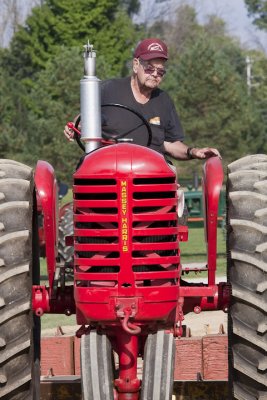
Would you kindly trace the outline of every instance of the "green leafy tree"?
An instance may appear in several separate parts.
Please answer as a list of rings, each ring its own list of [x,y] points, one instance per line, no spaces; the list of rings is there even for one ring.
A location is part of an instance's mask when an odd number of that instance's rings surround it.
[[[0,127],[2,134],[0,138],[0,148],[1,156],[15,158],[32,165],[40,158],[50,161],[60,179],[70,181],[81,152],[78,147],[65,141],[62,130],[66,122],[79,112],[79,81],[83,74],[82,45],[90,39],[98,51],[97,64],[97,74],[101,79],[128,74],[127,63],[131,56],[131,51],[143,31],[133,26],[125,10],[119,10],[120,0],[80,0],[75,2],[70,0],[46,0],[40,8],[36,8],[26,25],[14,36],[11,49],[0,52],[0,108],[1,116]],[[174,100],[186,133],[186,143],[198,146],[215,146],[219,148],[226,163],[244,154],[262,151],[265,145],[266,127],[261,110],[265,99],[255,90],[250,97],[247,92],[245,70],[245,57],[238,43],[226,35],[223,23],[212,16],[206,25],[201,26],[197,23],[195,11],[189,7],[181,7],[174,22],[154,25],[149,32],[154,35],[158,34],[168,43],[170,51],[168,70],[164,85]],[[262,76],[267,72],[264,66],[265,56],[260,69]],[[195,168],[194,163],[182,163],[189,169]],[[6,68],[7,59],[11,62],[11,68]],[[124,6],[131,3],[126,1]]]
[[[45,69],[39,72],[36,76],[36,81],[27,98],[27,128],[25,132],[25,143],[20,156],[24,162],[31,165],[35,165],[38,159],[44,159],[51,163],[55,169],[57,175],[60,179],[70,183],[72,179],[72,175],[82,152],[75,143],[69,143],[65,138],[63,134],[63,130],[67,121],[72,121],[74,117],[79,113],[80,107],[80,80],[83,76],[83,62],[82,49],[78,47],[66,48],[62,46],[56,56],[48,61]],[[103,56],[97,56],[97,75],[101,78],[106,78],[111,73],[110,66],[105,60]]]
[[[74,116],[79,113],[79,82],[83,74],[83,62],[82,53],[80,48],[68,48],[61,47],[57,56],[48,62],[45,69],[39,72],[36,77],[36,83],[32,89],[28,98],[29,104],[27,130],[25,133],[25,145],[22,151],[22,157],[24,162],[31,165],[35,165],[38,159],[44,159],[52,164],[59,179],[70,183],[72,178],[72,174],[82,153],[74,143],[70,143],[65,140],[63,133],[64,127],[67,121],[72,121]]]
[[[24,147],[25,141],[25,137],[24,133],[28,122],[26,102],[27,94],[25,89],[22,84],[13,77],[9,75],[0,63],[0,133],[0,158],[13,158],[15,153],[18,157],[21,151]],[[0,57],[3,52],[2,50],[0,53]]]
[[[125,8],[129,16],[132,16],[134,14],[138,13],[138,12],[140,8],[140,4],[139,0],[122,0],[121,2],[123,7]]]
[[[254,17],[254,23],[258,28],[266,30],[267,28],[267,1],[265,0],[245,0],[245,3],[247,7],[249,14],[249,15]]]
[[[211,15],[208,20],[206,24],[202,27],[202,31],[208,38],[209,36],[209,41],[213,42],[217,49],[225,58],[232,66],[236,71],[239,74],[245,79],[246,63],[244,53],[240,43],[237,38],[230,37],[227,33],[226,26],[225,22],[216,16]]]
[[[10,51],[6,59],[6,68],[8,69],[20,79],[33,78],[36,72],[45,68],[47,61],[58,53],[60,46],[73,47],[86,43],[88,39],[92,42],[101,55],[105,55],[105,59],[110,66],[112,75],[117,76],[122,74],[125,62],[129,58],[131,48],[137,40],[133,24],[128,16],[121,8],[121,1],[117,0],[45,0],[40,7],[33,8],[32,13],[27,19],[25,26],[21,26],[13,38],[10,47]],[[126,2],[130,8],[131,2]]]
[[[166,21],[158,20],[150,27],[148,29],[147,36],[157,36],[162,38],[168,44],[170,52],[170,59],[177,56],[180,53],[187,47],[189,42],[195,38],[202,30],[200,26],[197,21],[197,16],[196,12],[194,8],[187,5],[182,5],[177,8],[176,13],[174,20],[170,21]]]
[[[250,85],[249,94],[251,100],[254,104],[257,112],[260,116],[265,133],[264,137],[265,139],[262,148],[262,152],[267,152],[267,90],[267,62],[266,55],[258,51],[251,51],[246,54],[249,56],[252,66],[251,74],[252,74]]]
[[[245,81],[223,51],[211,37],[203,33],[178,57],[171,61],[164,85],[173,98],[182,121],[186,134],[186,142],[194,146],[210,146],[217,147],[221,152],[226,164],[244,154],[257,152],[262,148],[264,131],[253,103],[247,94]]]
[[[79,111],[79,81],[83,74],[83,46],[89,37],[97,51],[97,74],[101,79],[118,76],[128,73],[127,62],[130,58],[133,45],[138,39],[138,34],[126,13],[117,6],[122,2],[107,0],[96,1],[46,0],[41,7],[34,9],[32,16],[28,18],[26,28],[20,28],[19,32],[14,36],[10,50],[2,50],[0,54],[0,103],[1,117],[0,126],[2,133],[0,140],[1,157],[8,157],[17,159],[31,165],[35,165],[36,161],[41,158],[49,161],[55,168],[61,180],[71,179],[71,175],[81,154],[78,147],[72,146],[64,140],[63,128],[67,121],[72,119]]]

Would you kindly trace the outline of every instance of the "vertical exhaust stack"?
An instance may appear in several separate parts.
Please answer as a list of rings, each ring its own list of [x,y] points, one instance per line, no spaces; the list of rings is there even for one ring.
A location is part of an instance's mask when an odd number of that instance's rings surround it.
[[[85,144],[85,152],[88,153],[96,149],[100,146],[100,142],[98,139],[102,137],[101,132],[102,132],[101,125],[101,103],[100,86],[101,80],[97,78],[95,74],[96,66],[96,53],[92,46],[88,40],[88,44],[84,46],[84,76],[80,81],[81,124],[81,139]]]

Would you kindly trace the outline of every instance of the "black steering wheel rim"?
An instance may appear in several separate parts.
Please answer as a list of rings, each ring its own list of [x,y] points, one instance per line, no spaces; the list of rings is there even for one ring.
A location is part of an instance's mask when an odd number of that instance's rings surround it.
[[[152,140],[152,132],[151,127],[147,120],[145,119],[143,115],[134,109],[128,106],[117,103],[109,103],[101,105],[101,109],[103,107],[115,107],[124,109],[133,113],[143,122],[147,129],[148,135],[148,139],[147,144],[148,148],[151,144]],[[116,135],[115,137],[106,133],[105,132],[106,137],[113,140],[115,139],[116,140],[124,138],[129,133],[124,133]],[[75,131],[74,133],[74,137],[78,144],[80,148],[84,151],[85,151],[85,147],[82,142],[79,136]],[[75,127],[77,130],[81,119],[81,116],[79,115],[75,123]]]

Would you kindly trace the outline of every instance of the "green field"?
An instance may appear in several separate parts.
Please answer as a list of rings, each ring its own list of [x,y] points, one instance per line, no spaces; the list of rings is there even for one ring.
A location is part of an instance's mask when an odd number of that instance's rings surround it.
[[[204,237],[204,228],[190,228],[189,231],[189,235],[188,242],[184,242],[180,243],[181,253],[181,260],[182,264],[194,263],[199,262],[205,262],[207,258],[206,255],[206,245]],[[217,228],[217,272],[218,276],[226,275],[226,243],[224,235],[222,228]],[[203,272],[201,276],[206,276]]]
[[[198,262],[206,262],[206,244],[204,240],[204,232],[203,228],[190,228],[189,231],[189,238],[188,242],[180,243],[181,251],[181,258],[182,264],[186,264]],[[58,326],[73,325],[76,323],[75,316],[52,315],[46,314],[41,318],[42,324],[42,329],[53,328]],[[225,275],[226,271],[225,248],[226,243],[224,238],[222,229],[218,227],[217,234],[217,241],[218,239],[217,251],[218,257],[217,261],[218,265],[217,266],[218,276]],[[42,284],[47,284],[46,263],[44,259],[41,259],[41,274]],[[186,280],[189,276],[196,277],[195,273],[192,273],[186,276]],[[206,272],[202,272],[200,277],[206,277]]]

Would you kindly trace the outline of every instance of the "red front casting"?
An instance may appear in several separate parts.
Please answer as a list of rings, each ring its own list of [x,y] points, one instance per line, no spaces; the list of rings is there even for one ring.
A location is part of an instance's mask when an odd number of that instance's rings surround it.
[[[74,261],[75,297],[78,324],[87,324],[91,323],[104,325],[120,324],[121,319],[130,311],[131,320],[139,325],[144,323],[148,326],[155,326],[155,323],[170,327],[174,325],[176,308],[179,292],[180,261],[178,245],[179,239],[177,209],[177,185],[175,175],[162,156],[146,148],[130,144],[120,144],[101,149],[88,155],[74,176]]]

